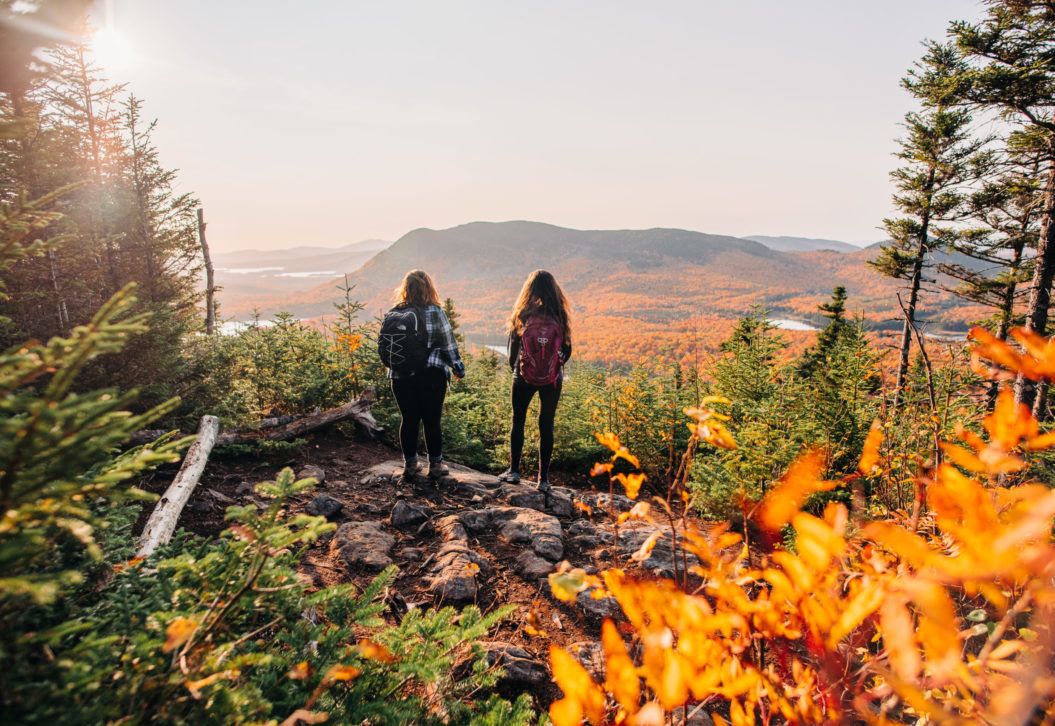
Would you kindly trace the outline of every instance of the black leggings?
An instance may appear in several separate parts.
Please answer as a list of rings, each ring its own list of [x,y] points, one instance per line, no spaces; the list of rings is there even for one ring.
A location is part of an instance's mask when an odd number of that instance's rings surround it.
[[[540,438],[539,447],[539,481],[547,481],[554,440],[554,422],[556,409],[560,397],[562,383],[560,379],[548,386],[537,386],[515,379],[513,383],[511,396],[512,400],[513,420],[510,441],[510,470],[519,472],[524,441],[526,416],[529,405],[534,394],[538,391],[540,402],[538,425]]]
[[[430,460],[436,461],[442,458],[442,440],[441,417],[443,404],[447,389],[447,379],[445,370],[435,367],[428,367],[413,376],[391,380],[391,388],[401,415],[399,433],[401,449],[406,462],[417,458],[418,429],[423,423],[426,446]]]

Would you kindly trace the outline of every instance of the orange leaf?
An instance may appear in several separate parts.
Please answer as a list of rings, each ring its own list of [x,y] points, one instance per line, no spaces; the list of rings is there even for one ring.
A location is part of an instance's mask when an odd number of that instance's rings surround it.
[[[602,627],[602,643],[606,657],[606,674],[605,687],[626,711],[633,713],[637,710],[640,696],[640,685],[637,671],[613,622],[606,618]]]
[[[360,669],[353,666],[341,665],[336,665],[331,667],[324,678],[324,682],[343,681],[347,681],[355,679],[361,673]]]
[[[605,712],[605,695],[593,681],[588,673],[574,657],[559,647],[550,645],[550,656],[553,679],[564,693],[564,697],[551,705],[549,712],[555,726],[580,726],[584,715],[591,723],[598,724],[602,722]]]
[[[358,644],[358,650],[363,657],[384,663],[394,663],[399,660],[385,647],[367,638],[362,638]]]
[[[776,487],[768,494],[762,503],[759,520],[762,527],[771,531],[775,531],[788,522],[799,509],[804,501],[811,493],[832,489],[837,483],[818,479],[823,467],[823,458],[818,451],[811,451],[792,462],[787,473],[776,483]]]
[[[314,671],[306,660],[292,667],[287,673],[288,678],[296,680],[305,680],[311,676]]]
[[[879,450],[884,438],[882,429],[882,425],[879,419],[875,419],[872,424],[868,435],[865,441],[861,457],[859,462],[858,469],[862,474],[868,475],[879,461]]]
[[[613,480],[617,481],[623,485],[625,490],[626,496],[631,499],[635,499],[641,486],[646,479],[646,475],[642,473],[638,474],[633,473],[629,474],[620,474],[614,475]]]

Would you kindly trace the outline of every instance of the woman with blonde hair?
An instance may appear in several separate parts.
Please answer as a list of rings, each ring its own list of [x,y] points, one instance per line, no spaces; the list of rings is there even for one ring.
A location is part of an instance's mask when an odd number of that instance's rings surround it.
[[[503,481],[520,482],[520,461],[523,449],[526,414],[532,398],[537,392],[540,403],[538,420],[539,436],[539,462],[538,489],[545,492],[552,488],[548,479],[553,446],[555,413],[561,392],[564,365],[571,357],[570,320],[570,307],[567,299],[552,274],[544,270],[537,270],[528,275],[508,321],[509,345],[509,361],[514,373],[511,394],[513,419],[510,440],[510,467],[499,476]]]
[[[451,372],[460,380],[466,373],[449,320],[440,304],[437,292],[429,275],[421,270],[409,271],[395,291],[396,305],[385,317],[379,337],[379,347],[382,358],[388,368],[392,391],[401,415],[399,438],[404,461],[403,477],[412,478],[421,471],[417,453],[418,431],[422,424],[429,461],[428,477],[437,478],[450,473],[443,461],[441,416]]]

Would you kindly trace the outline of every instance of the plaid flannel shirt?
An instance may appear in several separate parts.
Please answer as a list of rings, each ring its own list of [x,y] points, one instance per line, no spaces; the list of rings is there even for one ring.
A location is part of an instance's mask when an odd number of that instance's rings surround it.
[[[465,367],[460,357],[458,346],[448,319],[442,308],[436,305],[430,305],[424,308],[424,315],[427,338],[427,346],[430,352],[425,366],[439,368],[447,372],[449,379],[450,369],[460,378],[465,375]],[[389,378],[402,378],[414,375],[397,373],[389,369],[388,374]]]

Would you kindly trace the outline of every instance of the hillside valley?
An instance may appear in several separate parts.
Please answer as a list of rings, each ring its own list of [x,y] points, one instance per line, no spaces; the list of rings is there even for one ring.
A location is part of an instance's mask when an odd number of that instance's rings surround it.
[[[684,361],[710,354],[740,316],[754,306],[764,306],[771,316],[819,325],[824,321],[817,308],[838,284],[848,288],[848,310],[862,313],[873,330],[893,330],[901,326],[895,293],[897,285],[865,264],[879,251],[877,245],[862,249],[834,241],[784,237],[748,239],[673,229],[580,231],[540,223],[519,221],[499,223],[476,222],[444,230],[417,229],[377,252],[355,269],[351,265],[315,285],[310,283],[342,262],[338,255],[301,255],[297,264],[305,277],[287,277],[269,290],[272,278],[257,281],[252,295],[230,285],[220,294],[223,315],[244,321],[257,309],[265,318],[283,310],[303,319],[326,321],[346,277],[371,317],[389,308],[392,291],[407,270],[421,267],[431,273],[442,297],[451,297],[461,315],[462,329],[472,343],[501,343],[505,317],[527,273],[538,268],[550,269],[562,283],[575,308],[575,341],[581,357],[608,363],[628,363],[644,355],[666,352]],[[985,313],[945,292],[926,295],[921,309],[931,332],[960,332]],[[786,335],[795,346],[805,345],[812,333],[789,330]]]

